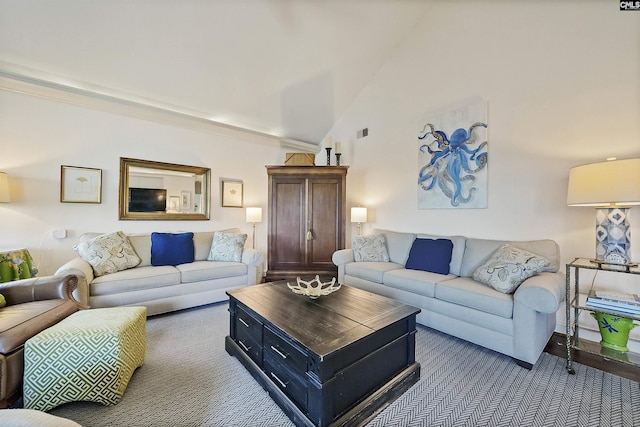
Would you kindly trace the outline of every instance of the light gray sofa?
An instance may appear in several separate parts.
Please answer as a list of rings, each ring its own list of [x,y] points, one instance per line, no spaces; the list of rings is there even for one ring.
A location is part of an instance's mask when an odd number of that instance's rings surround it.
[[[174,266],[170,265],[156,266],[151,265],[151,234],[126,235],[141,261],[136,267],[96,277],[92,266],[80,256],[74,258],[60,267],[55,274],[76,274],[79,279],[78,287],[73,296],[81,303],[94,308],[133,305],[147,307],[147,316],[228,300],[227,290],[258,283],[262,280],[264,255],[253,249],[243,248],[241,262],[207,261],[213,238],[214,232],[194,232],[194,262]],[[79,244],[97,237],[101,233],[85,233],[80,238]],[[224,232],[240,232],[236,228]]]
[[[385,239],[390,262],[355,262],[353,249],[338,250],[333,255],[333,262],[338,268],[338,282],[392,298],[423,309],[417,316],[418,323],[510,356],[520,365],[530,369],[535,364],[555,329],[557,311],[564,300],[564,274],[558,273],[560,258],[558,245],[553,240],[540,240],[525,242],[511,242],[470,238],[459,236],[438,236],[377,230],[373,234],[382,234]],[[541,256],[550,261],[544,271],[525,280],[513,294],[502,293],[485,284],[475,281],[472,277],[474,271],[505,243]],[[454,245],[448,275],[404,268],[415,238],[438,239],[450,239]]]

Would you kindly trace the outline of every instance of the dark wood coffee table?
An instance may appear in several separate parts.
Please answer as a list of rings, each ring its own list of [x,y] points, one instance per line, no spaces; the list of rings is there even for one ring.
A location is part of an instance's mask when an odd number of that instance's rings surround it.
[[[344,285],[336,292],[313,300],[305,296],[295,294],[288,289],[284,281],[251,286],[229,291],[230,333],[225,342],[226,351],[238,359],[297,426],[313,426],[364,425],[404,392],[420,378],[420,366],[415,360],[415,319],[419,309],[382,296]]]

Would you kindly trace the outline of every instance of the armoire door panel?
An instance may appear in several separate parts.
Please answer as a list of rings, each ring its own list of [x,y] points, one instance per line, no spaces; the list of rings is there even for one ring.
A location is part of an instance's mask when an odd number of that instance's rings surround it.
[[[313,231],[313,240],[308,242],[309,245],[307,262],[312,266],[319,267],[319,264],[325,264],[321,267],[333,266],[331,258],[333,253],[337,250],[339,243],[339,221],[340,215],[338,210],[341,192],[339,182],[335,180],[310,180],[309,187],[309,205],[308,212],[310,212]]]
[[[270,251],[277,267],[286,269],[291,265],[296,266],[305,263],[305,256],[306,236],[304,231],[305,227],[305,180],[292,181],[284,180],[275,182],[276,190],[272,212],[275,216],[275,222],[274,232],[270,242]]]

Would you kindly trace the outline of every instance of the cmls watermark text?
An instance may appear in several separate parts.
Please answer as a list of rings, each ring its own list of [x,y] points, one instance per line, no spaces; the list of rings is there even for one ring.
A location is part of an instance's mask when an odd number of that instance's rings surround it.
[[[628,1],[620,0],[620,10],[633,10],[640,11],[640,1]]]

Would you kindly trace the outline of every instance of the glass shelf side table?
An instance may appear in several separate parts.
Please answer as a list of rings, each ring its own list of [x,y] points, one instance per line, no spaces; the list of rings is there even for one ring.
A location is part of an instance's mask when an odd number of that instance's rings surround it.
[[[626,274],[640,275],[640,268],[634,263],[622,265],[614,264],[608,264],[587,258],[576,258],[570,263],[566,264],[565,300],[566,310],[566,338],[567,358],[566,369],[571,374],[576,374],[573,366],[572,353],[574,349],[593,354],[600,355],[607,359],[614,360],[640,368],[640,354],[629,351],[625,352],[617,351],[597,343],[585,340],[580,340],[579,335],[580,326],[579,315],[582,310],[586,311],[624,317],[640,321],[640,315],[624,314],[611,310],[590,307],[580,301],[580,269],[605,271]],[[571,298],[571,273],[573,269],[574,279],[574,296]]]

